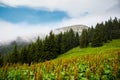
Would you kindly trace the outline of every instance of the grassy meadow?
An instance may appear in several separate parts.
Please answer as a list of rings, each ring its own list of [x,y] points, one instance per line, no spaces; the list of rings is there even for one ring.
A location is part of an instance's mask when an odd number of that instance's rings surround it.
[[[42,63],[33,63],[32,65],[28,66],[28,64],[22,64],[24,65],[18,64],[7,64],[0,68],[0,80],[120,80],[120,43],[120,39],[116,40],[114,40],[108,43],[105,43],[105,45],[101,47],[94,48],[90,47],[81,49],[78,47],[72,49],[66,53],[59,56],[55,59],[54,60],[46,61]]]
[[[86,48],[82,48],[78,47],[72,49],[64,54],[60,55],[57,59],[58,59],[61,58],[59,59],[67,58],[71,58],[79,56],[83,56],[81,55],[85,56],[83,55],[94,54],[107,53],[114,51],[115,50],[120,50],[120,39],[116,39],[118,40],[114,40],[110,42],[106,43],[101,47],[96,47],[94,48],[90,46]]]

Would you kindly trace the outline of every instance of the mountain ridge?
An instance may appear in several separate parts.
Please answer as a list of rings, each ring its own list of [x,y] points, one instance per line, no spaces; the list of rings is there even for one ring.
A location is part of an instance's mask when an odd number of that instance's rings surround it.
[[[69,31],[71,29],[75,32],[77,32],[81,35],[83,29],[88,29],[88,26],[80,24],[76,25],[73,25],[60,28],[55,29],[54,33],[55,32],[57,34],[59,34],[61,31],[63,33]]]

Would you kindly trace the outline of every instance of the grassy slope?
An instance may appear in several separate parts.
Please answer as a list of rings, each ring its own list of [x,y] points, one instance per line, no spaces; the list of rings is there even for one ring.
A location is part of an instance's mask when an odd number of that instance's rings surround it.
[[[72,49],[64,54],[63,54],[57,57],[59,58],[56,59],[70,58],[79,56],[83,55],[92,54],[96,54],[108,52],[113,51],[119,49],[120,49],[120,39],[116,39],[118,40],[112,40],[111,42],[103,44],[105,45],[101,47],[99,47],[93,48],[89,46],[89,47],[81,49],[82,48],[78,47]]]

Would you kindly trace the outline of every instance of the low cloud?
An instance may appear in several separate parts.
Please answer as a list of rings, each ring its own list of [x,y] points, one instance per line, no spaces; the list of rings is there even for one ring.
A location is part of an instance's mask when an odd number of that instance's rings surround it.
[[[104,15],[92,15],[80,18],[79,17],[77,18],[65,19],[60,22],[55,23],[53,22],[54,23],[38,24],[29,24],[24,22],[18,23],[14,24],[16,23],[12,23],[2,20],[0,20],[0,42],[8,41],[13,40],[14,40],[18,37],[22,37],[23,38],[28,39],[32,37],[40,35],[38,36],[40,36],[48,34],[51,30],[53,30],[57,28],[63,27],[71,25],[81,24],[89,26],[89,27],[93,25],[94,27],[98,21],[99,22],[100,22],[108,20],[111,16],[112,18],[116,17],[120,18],[120,15],[118,14],[115,15],[107,14],[107,16],[103,14]]]
[[[19,23],[15,24],[1,20],[0,21],[0,42],[9,41],[14,40],[18,37],[21,37],[27,39],[40,35],[41,36],[47,34],[48,34],[51,29],[51,27],[44,25],[37,24],[35,25],[30,25],[26,23]]]

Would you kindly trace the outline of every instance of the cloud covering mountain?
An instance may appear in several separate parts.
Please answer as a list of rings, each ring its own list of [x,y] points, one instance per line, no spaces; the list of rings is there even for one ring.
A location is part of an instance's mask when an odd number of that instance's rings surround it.
[[[19,36],[25,37],[26,38],[32,35],[32,36],[36,36],[42,34],[48,34],[50,30],[61,27],[66,26],[79,24],[83,24],[89,26],[94,25],[98,22],[104,21],[110,18],[111,16],[112,18],[116,17],[120,18],[120,0],[79,0],[38,0],[0,0],[0,42],[12,40]]]

